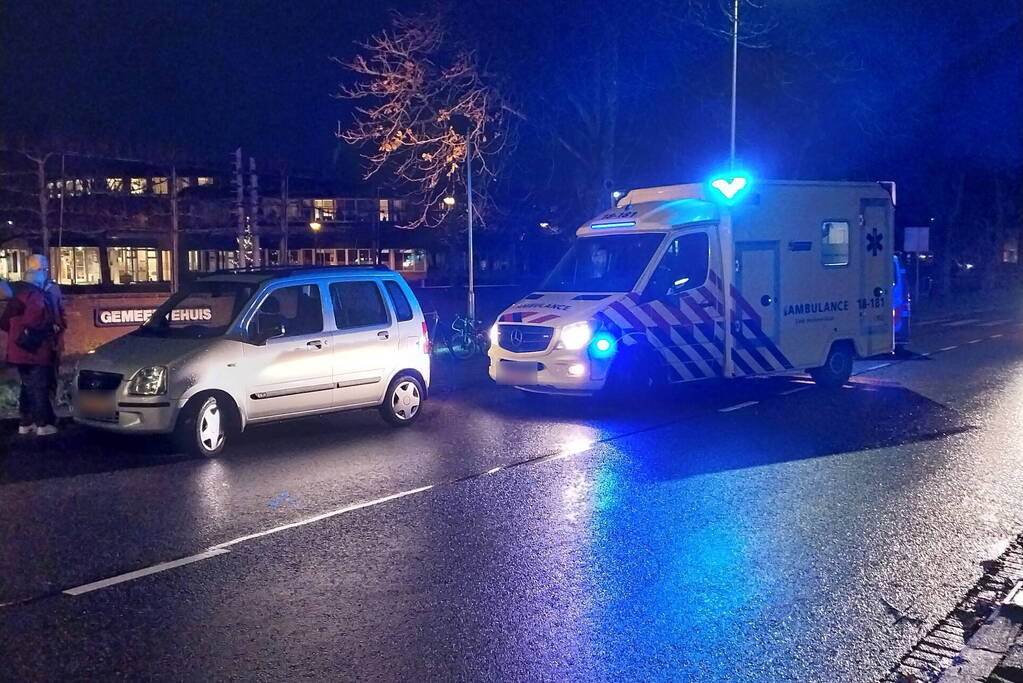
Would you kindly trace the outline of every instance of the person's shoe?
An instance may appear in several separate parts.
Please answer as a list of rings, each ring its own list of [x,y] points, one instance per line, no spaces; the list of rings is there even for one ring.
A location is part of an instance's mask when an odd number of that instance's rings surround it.
[[[57,434],[57,429],[55,425],[43,425],[35,429],[35,434],[38,436],[48,436]]]
[[[36,434],[36,427],[33,423],[33,425],[23,425],[19,426],[18,430],[18,434],[23,436]]]

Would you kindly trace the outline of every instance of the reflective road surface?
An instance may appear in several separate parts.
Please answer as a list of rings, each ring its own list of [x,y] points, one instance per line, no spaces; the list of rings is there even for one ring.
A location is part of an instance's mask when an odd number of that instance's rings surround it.
[[[877,680],[964,595],[982,573],[979,564],[1023,531],[1023,315],[1012,311],[920,325],[909,355],[857,363],[857,376],[843,389],[827,392],[796,376],[688,387],[638,407],[538,397],[493,387],[480,366],[436,363],[437,389],[417,426],[394,431],[370,411],[306,419],[249,430],[225,456],[203,461],[176,454],[157,441],[100,438],[72,427],[50,441],[22,439],[2,427],[7,452],[0,462],[0,672],[3,679],[330,680]],[[889,605],[918,619],[896,619]]]

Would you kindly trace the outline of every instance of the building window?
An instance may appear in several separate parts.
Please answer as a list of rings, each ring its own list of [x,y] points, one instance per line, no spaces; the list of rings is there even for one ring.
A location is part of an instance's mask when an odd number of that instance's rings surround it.
[[[112,193],[122,193],[124,190],[124,185],[123,178],[106,178],[106,186],[108,191]]]
[[[168,194],[168,179],[165,177],[155,177],[151,179],[151,184],[150,186],[154,194],[163,195]]]
[[[384,199],[380,199],[378,202],[378,221],[385,222],[390,220],[390,216],[388,200]]]
[[[102,279],[100,264],[100,251],[98,247],[55,247],[50,250],[51,263],[56,263],[57,283],[71,285],[92,285],[99,284]]]
[[[14,249],[0,249],[0,280],[17,281],[23,279],[23,254],[20,250]]]
[[[146,192],[147,180],[144,178],[133,178],[130,179],[130,193],[133,195],[141,195]]]
[[[335,200],[331,199],[313,199],[313,215],[315,220],[330,221],[335,220],[336,212],[336,207]]]
[[[412,272],[426,272],[425,252],[422,250],[395,250],[395,269],[399,271]]]
[[[191,180],[189,177],[185,177],[177,176],[176,181],[177,186],[176,189],[178,193],[187,188],[191,186]]]
[[[121,285],[150,282],[157,282],[168,278],[160,275],[160,251],[154,248],[140,247],[111,247],[107,249],[111,282],[116,285]]]
[[[849,223],[845,221],[827,221],[822,224],[822,245],[821,252],[822,264],[826,267],[840,267],[849,265]]]
[[[199,176],[197,179],[197,185],[200,186],[213,185],[213,181],[214,181],[213,177]]]

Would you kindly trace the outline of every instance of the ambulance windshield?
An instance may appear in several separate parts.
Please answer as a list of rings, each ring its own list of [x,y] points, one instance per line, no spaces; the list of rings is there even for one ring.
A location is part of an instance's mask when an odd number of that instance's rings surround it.
[[[631,290],[664,237],[663,233],[645,233],[639,234],[598,236],[579,238],[573,245],[538,290],[552,292],[626,292]]]

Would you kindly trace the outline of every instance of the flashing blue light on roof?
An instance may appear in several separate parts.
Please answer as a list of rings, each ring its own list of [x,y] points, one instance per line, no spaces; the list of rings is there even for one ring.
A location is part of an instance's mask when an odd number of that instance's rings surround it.
[[[731,203],[737,202],[744,196],[751,184],[750,178],[746,175],[724,175],[713,178],[710,182],[710,187],[717,191],[726,202]]]
[[[633,227],[636,225],[636,221],[618,221],[620,222],[599,223],[595,223],[590,226],[593,229],[601,229],[620,228]]]

